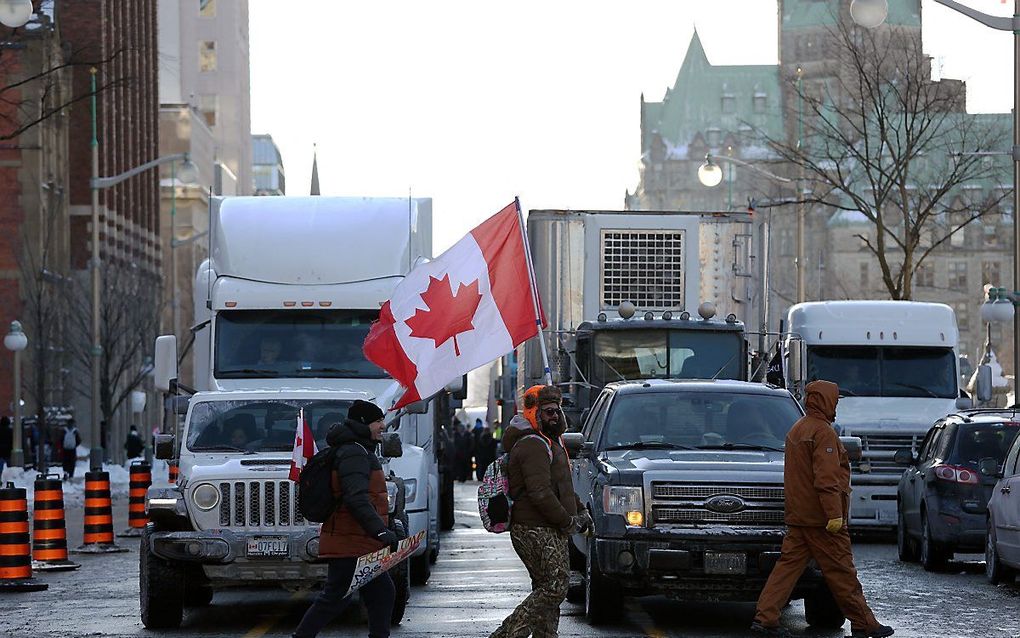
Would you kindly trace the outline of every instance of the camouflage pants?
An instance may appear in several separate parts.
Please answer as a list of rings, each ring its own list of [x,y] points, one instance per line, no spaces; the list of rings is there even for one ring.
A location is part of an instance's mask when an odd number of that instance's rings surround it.
[[[525,638],[530,635],[536,638],[557,638],[560,606],[566,597],[569,583],[568,536],[554,529],[521,525],[512,525],[510,532],[513,547],[527,569],[532,581],[533,592],[521,602],[489,638]]]

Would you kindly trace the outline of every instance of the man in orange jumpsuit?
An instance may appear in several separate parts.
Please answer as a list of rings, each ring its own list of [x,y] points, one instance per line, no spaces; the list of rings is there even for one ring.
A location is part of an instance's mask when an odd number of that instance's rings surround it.
[[[850,488],[850,469],[848,456],[833,427],[838,399],[838,385],[825,381],[813,381],[806,386],[806,415],[797,421],[786,437],[784,481],[785,493],[785,519],[788,529],[782,547],[781,556],[770,575],[758,601],[752,631],[768,635],[786,635],[779,625],[780,613],[811,558],[815,560],[839,608],[850,621],[853,638],[880,638],[892,635],[895,630],[878,622],[865,600],[854,564],[847,524]]]

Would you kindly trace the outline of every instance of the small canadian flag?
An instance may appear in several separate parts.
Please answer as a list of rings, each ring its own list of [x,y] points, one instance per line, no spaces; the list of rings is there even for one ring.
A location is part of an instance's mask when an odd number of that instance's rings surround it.
[[[363,346],[366,358],[385,370],[407,389],[393,409],[433,395],[458,377],[511,351],[519,344],[536,335],[545,322],[533,280],[519,204],[515,201],[474,229],[440,256],[413,269],[394,290],[391,297],[381,308],[379,320],[373,324]]]
[[[304,417],[303,409],[301,409],[298,414],[292,458],[289,474],[289,480],[296,482],[299,480],[300,474],[306,464],[318,452],[310,427]]]

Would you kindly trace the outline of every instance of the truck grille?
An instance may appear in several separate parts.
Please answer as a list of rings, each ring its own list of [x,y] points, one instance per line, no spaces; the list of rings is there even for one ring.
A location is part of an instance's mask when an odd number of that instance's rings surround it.
[[[903,472],[904,466],[898,464],[893,461],[893,456],[896,450],[906,448],[910,449],[915,455],[924,435],[904,434],[883,434],[854,434],[860,437],[862,443],[863,457],[871,465],[869,474],[895,474],[898,478]],[[855,463],[853,467],[856,474],[858,471],[858,467]]]
[[[256,481],[220,482],[219,487],[220,493],[219,522],[222,527],[266,527],[312,525],[303,519],[297,507],[296,485],[287,479],[280,481]]]
[[[783,525],[785,512],[784,491],[782,485],[706,484],[651,482],[651,524],[728,524]]]

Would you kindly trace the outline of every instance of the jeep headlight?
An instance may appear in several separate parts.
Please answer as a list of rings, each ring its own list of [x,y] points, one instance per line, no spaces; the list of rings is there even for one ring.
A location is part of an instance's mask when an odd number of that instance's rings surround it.
[[[408,479],[404,479],[405,493],[405,499],[409,504],[415,500],[417,492],[417,479],[413,478]]]
[[[603,491],[603,507],[606,514],[622,515],[629,526],[642,526],[644,522],[643,496],[641,487],[619,486],[604,486]]]
[[[214,508],[218,505],[220,498],[219,492],[213,484],[203,483],[196,487],[193,493],[193,501],[198,508],[203,511],[208,511]]]

